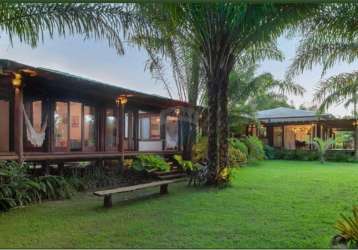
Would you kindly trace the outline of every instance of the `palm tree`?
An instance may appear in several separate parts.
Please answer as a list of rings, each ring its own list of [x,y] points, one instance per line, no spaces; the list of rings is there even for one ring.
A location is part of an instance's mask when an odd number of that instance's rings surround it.
[[[83,35],[84,39],[104,39],[108,41],[109,45],[114,47],[120,55],[124,53],[123,46],[120,34],[126,35],[126,31],[130,30],[134,20],[129,8],[129,6],[109,4],[88,4],[66,3],[48,3],[44,4],[36,3],[20,3],[0,2],[0,31],[7,34],[11,43],[16,39],[23,43],[36,47],[40,41],[44,41],[46,35],[53,39],[54,35],[65,36],[77,34]]]
[[[314,98],[316,101],[320,103],[320,112],[325,110],[334,104],[341,104],[343,103],[346,108],[351,105],[353,105],[353,116],[355,120],[355,158],[358,159],[358,127],[357,123],[358,119],[357,107],[358,101],[358,71],[350,73],[342,73],[336,76],[331,77],[324,81],[321,81],[319,87],[316,91]]]
[[[327,151],[330,147],[332,145],[335,143],[334,139],[323,140],[323,139],[317,137],[313,139],[313,144],[317,150],[319,154],[320,158],[320,162],[323,164],[325,161],[325,156]]]
[[[318,13],[305,20],[301,23],[301,31],[302,39],[296,53],[294,60],[289,69],[287,76],[292,77],[298,73],[302,72],[306,69],[311,69],[314,65],[319,64],[323,66],[322,76],[330,66],[331,67],[337,62],[346,62],[350,63],[358,58],[358,36],[357,21],[358,5],[354,3],[342,3],[338,4],[330,4],[324,5]]]
[[[151,3],[139,6],[140,12],[146,11],[152,15],[149,23],[153,23],[157,25],[150,33],[155,35],[168,34],[181,37],[192,43],[194,47],[198,48],[199,54],[205,73],[208,98],[208,144],[209,170],[208,183],[217,184],[216,178],[221,168],[226,168],[228,164],[227,150],[228,146],[228,89],[229,75],[242,52],[259,50],[268,43],[272,43],[283,31],[287,27],[295,24],[299,20],[314,12],[316,5],[268,4],[255,5],[246,3],[224,2],[216,2],[214,3],[167,3],[159,6]]]
[[[287,94],[302,95],[305,91],[303,87],[290,81],[276,80],[271,73],[265,73],[255,76],[258,65],[256,64],[246,64],[241,65],[240,67],[236,67],[230,74],[229,89],[229,93],[230,126],[238,132],[242,126],[242,125],[255,120],[255,114],[257,110],[263,109],[274,108],[270,105],[277,105],[274,107],[285,105],[289,106],[287,103]]]

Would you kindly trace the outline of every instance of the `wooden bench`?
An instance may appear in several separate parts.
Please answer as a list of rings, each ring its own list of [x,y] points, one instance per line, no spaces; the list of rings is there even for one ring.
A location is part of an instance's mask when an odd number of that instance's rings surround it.
[[[148,183],[135,185],[131,186],[123,187],[112,189],[94,192],[94,195],[102,197],[104,197],[104,207],[108,208],[112,207],[112,194],[123,193],[135,191],[148,188],[160,186],[160,194],[167,194],[168,192],[168,185],[174,183],[179,182],[186,181],[186,178],[181,178],[179,179],[175,179],[169,180],[159,181]]]

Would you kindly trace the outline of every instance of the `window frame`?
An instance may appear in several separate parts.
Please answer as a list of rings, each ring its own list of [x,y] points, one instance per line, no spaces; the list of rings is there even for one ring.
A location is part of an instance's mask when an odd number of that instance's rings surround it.
[[[160,113],[151,113],[147,112],[149,113],[139,113],[138,122],[138,140],[141,141],[160,141],[162,140],[161,135],[161,121],[159,120],[159,138],[155,137],[153,137],[152,132],[152,121],[151,123],[152,117],[157,117],[161,118]],[[141,133],[140,128],[141,130],[140,121],[143,118],[149,118],[149,138],[147,139],[142,139],[141,137]]]

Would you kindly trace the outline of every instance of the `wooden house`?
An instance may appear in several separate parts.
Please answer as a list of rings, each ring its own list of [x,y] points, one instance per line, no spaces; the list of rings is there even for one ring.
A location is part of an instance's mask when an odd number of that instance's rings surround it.
[[[55,162],[118,159],[128,156],[134,156],[140,153],[171,154],[180,153],[182,149],[182,139],[184,135],[181,128],[182,123],[181,114],[182,110],[191,108],[188,103],[143,93],[49,69],[35,67],[8,60],[0,60],[0,160],[13,160],[35,162]]]

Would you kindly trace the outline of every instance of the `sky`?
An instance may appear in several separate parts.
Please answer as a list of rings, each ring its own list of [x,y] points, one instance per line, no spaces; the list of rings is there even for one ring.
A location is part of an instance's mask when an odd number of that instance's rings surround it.
[[[161,82],[157,82],[145,68],[147,55],[145,51],[136,47],[126,46],[125,55],[118,55],[113,48],[109,48],[106,41],[83,40],[83,38],[76,36],[64,38],[48,39],[34,48],[22,43],[15,41],[11,44],[6,34],[0,34],[0,58],[13,60],[36,67],[44,67],[58,70],[88,78],[147,93],[168,96]],[[283,36],[278,39],[278,45],[285,56],[285,60],[281,62],[266,60],[261,62],[257,73],[270,72],[278,79],[283,79],[286,71],[295,55],[295,51],[299,42],[299,38],[295,38],[289,39]],[[322,68],[318,66],[310,70],[305,71],[294,79],[296,83],[300,84],[307,90],[303,97],[289,96],[289,102],[291,102],[297,107],[301,104],[312,105],[312,96],[315,88],[321,79],[321,74]],[[351,72],[358,69],[358,60],[350,64],[340,63],[328,70],[322,79],[344,72]],[[351,110],[340,105],[331,107],[328,111],[338,117],[350,114]]]

